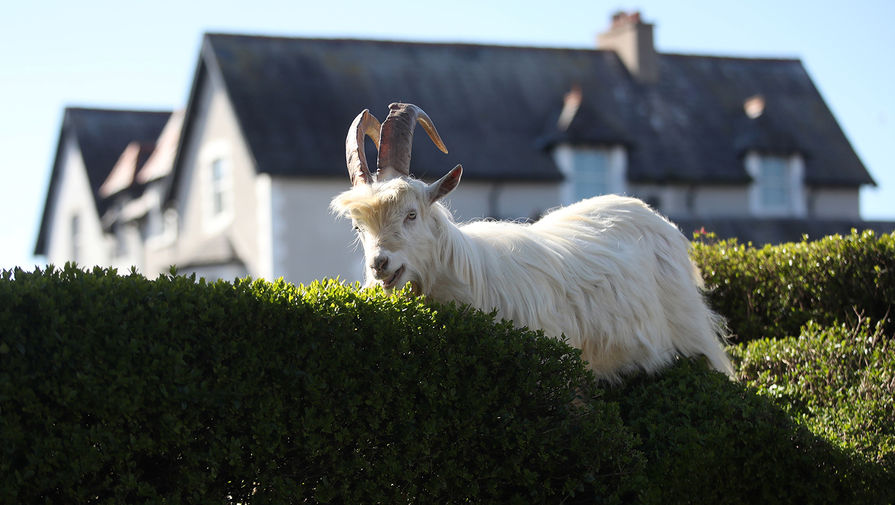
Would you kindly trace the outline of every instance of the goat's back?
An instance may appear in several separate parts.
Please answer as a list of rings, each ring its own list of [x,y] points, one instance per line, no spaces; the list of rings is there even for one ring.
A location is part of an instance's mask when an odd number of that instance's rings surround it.
[[[701,292],[701,276],[689,257],[689,242],[675,226],[637,199],[606,194],[554,210],[530,225],[501,222],[477,222],[464,225],[460,228],[482,253],[480,278],[468,301],[485,310],[496,308],[501,317],[512,320],[518,325],[541,329],[551,336],[566,335],[570,344],[580,348],[583,356],[598,375],[611,379],[626,371],[641,368],[652,372],[667,364],[677,355],[705,354],[716,369],[731,374],[731,367],[722,346],[722,320],[707,307]]]

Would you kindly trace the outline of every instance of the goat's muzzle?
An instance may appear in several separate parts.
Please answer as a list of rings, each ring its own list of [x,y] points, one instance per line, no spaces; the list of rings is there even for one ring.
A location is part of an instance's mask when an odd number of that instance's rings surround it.
[[[387,269],[389,261],[388,256],[380,254],[381,255],[375,256],[370,264],[371,271],[372,270],[377,278],[383,278],[383,272]]]

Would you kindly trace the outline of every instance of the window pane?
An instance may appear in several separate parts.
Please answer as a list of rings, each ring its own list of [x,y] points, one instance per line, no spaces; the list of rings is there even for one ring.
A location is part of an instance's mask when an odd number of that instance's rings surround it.
[[[224,168],[222,159],[218,158],[213,161],[212,166],[212,177],[213,183],[218,183],[223,180],[224,174]]]
[[[783,208],[787,207],[788,201],[788,192],[786,189],[777,187],[769,187],[764,190],[762,194],[763,196],[763,203],[769,208]]]
[[[211,181],[212,215],[218,215],[225,211],[226,170],[224,161],[219,158],[213,161],[211,167]]]
[[[81,259],[81,229],[80,216],[77,214],[71,216],[70,227],[71,253],[71,260],[78,263]]]
[[[214,192],[213,198],[213,211],[215,215],[221,214],[224,210],[224,203],[223,196],[222,192],[218,190]]]
[[[578,200],[612,192],[611,175],[609,167],[609,157],[607,152],[603,150],[592,149],[582,150],[575,151],[574,158],[573,179],[575,199]]]
[[[764,157],[761,161],[758,184],[760,188],[761,202],[764,207],[768,209],[788,209],[792,191],[787,163],[784,158],[776,157]]]

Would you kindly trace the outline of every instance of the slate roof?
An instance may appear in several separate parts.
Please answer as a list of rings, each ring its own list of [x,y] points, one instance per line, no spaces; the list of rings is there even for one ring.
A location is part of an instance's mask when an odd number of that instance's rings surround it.
[[[99,196],[104,199],[126,191],[136,198],[143,191],[144,185],[136,182],[136,175],[141,171],[156,148],[155,143],[133,141],[127,145],[116,163],[98,190]]]
[[[135,183],[140,184],[145,184],[168,176],[173,168],[173,164],[181,134],[184,117],[184,112],[181,108],[172,113],[156,142],[154,150],[135,176]]]
[[[109,202],[101,197],[99,189],[109,175],[125,148],[132,142],[155,143],[171,112],[152,111],[114,110],[70,107],[65,110],[36,246],[35,254],[42,255],[46,254],[49,219],[52,214],[52,200],[61,175],[61,165],[65,143],[68,138],[73,138],[80,149],[99,216],[103,215],[107,208]]]
[[[748,149],[782,153],[801,152],[805,158],[805,180],[810,185],[853,186],[874,183],[799,60],[738,58],[668,54],[659,54],[659,81],[648,85],[635,80],[612,50],[570,49],[329,39],[310,39],[208,34],[203,49],[203,61],[220,74],[260,173],[328,178],[344,175],[344,142],[347,126],[358,112],[367,107],[382,121],[390,101],[416,102],[430,114],[451,153],[440,154],[423,135],[416,135],[412,171],[425,179],[440,176],[456,163],[464,163],[464,178],[554,181],[562,178],[547,149],[558,142],[589,144],[622,143],[629,149],[628,179],[633,182],[741,184],[750,180],[741,160]],[[562,132],[556,126],[566,92],[579,85],[583,97],[577,115]],[[748,119],[743,110],[744,100],[759,94],[766,99],[765,113],[757,119]]]

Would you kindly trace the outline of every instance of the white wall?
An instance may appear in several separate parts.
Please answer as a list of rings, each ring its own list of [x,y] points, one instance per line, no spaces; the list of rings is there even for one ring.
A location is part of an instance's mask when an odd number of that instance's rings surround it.
[[[534,183],[475,181],[461,181],[460,185],[445,198],[444,202],[452,211],[457,222],[462,222],[484,218],[515,219],[535,219],[547,211],[560,205],[561,184],[557,182],[553,183]]]
[[[96,265],[109,266],[111,241],[104,235],[80,150],[72,138],[67,138],[62,148],[59,178],[50,202],[52,213],[50,218],[47,247],[47,263],[59,266],[72,259],[74,248],[71,225],[73,216],[77,215],[80,227],[77,262],[82,267],[92,267]]]
[[[145,269],[144,260],[144,246],[140,231],[136,223],[132,221],[125,223],[119,223],[114,234],[115,242],[111,256],[111,265],[116,268],[120,274],[128,273],[132,268],[136,268],[138,272],[144,273]]]
[[[711,186],[677,185],[634,184],[629,187],[630,195],[649,201],[653,200],[658,203],[658,211],[665,215],[680,218],[699,217],[746,217],[750,215],[748,186],[729,186],[717,185]]]
[[[644,199],[655,198],[659,201],[659,211],[668,216],[684,218],[697,217],[757,217],[753,208],[753,194],[751,186],[719,186],[649,185],[639,184],[630,186],[630,194]],[[804,196],[805,203],[796,204],[801,208],[793,211],[795,217],[831,219],[860,219],[860,193],[858,188],[815,188],[802,186],[801,192]]]
[[[162,204],[167,186],[163,180],[158,180],[150,183],[141,198],[147,207],[144,235],[144,261],[145,275],[150,277],[169,272],[171,265],[176,264],[174,253],[174,245],[177,238],[177,212],[173,209],[163,209]]]
[[[283,277],[290,282],[306,284],[317,279],[338,277],[349,282],[360,281],[363,277],[363,252],[361,247],[355,244],[355,237],[350,220],[338,218],[329,212],[329,204],[332,198],[349,187],[347,178],[319,179],[306,179],[279,177],[271,177],[269,206],[270,212],[270,226],[272,239],[269,245],[271,278]]]
[[[219,236],[226,236],[251,276],[263,270],[264,261],[259,257],[257,223],[258,225],[254,162],[242,136],[232,107],[216,74],[208,72],[198,93],[192,114],[192,129],[183,151],[180,169],[180,185],[176,196],[179,227],[172,261],[179,265],[200,261],[203,256],[222,257],[224,250],[208,251],[209,243],[219,248],[227,245],[228,241],[212,239]],[[232,210],[222,217],[211,219],[209,215],[210,199],[210,163],[220,156],[228,166]]]
[[[808,207],[810,217],[827,218],[860,219],[860,192],[858,188],[814,188],[807,191]]]

